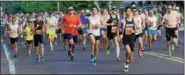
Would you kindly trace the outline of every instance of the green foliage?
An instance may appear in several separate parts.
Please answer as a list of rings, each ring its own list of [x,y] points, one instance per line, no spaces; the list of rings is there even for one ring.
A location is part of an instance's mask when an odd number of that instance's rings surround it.
[[[27,13],[36,12],[40,12],[53,11],[57,11],[57,1],[19,1],[21,2],[17,1],[5,1],[1,2],[1,4],[6,11],[8,13],[15,14],[21,12]],[[78,11],[82,9],[92,9],[90,8],[95,7],[95,5],[93,1],[59,1],[60,7],[60,11],[66,11],[69,6],[75,7],[73,8]],[[98,1],[99,6],[102,8],[107,8],[108,6],[108,1]],[[121,1],[115,1],[117,2],[113,2],[112,4],[117,6],[120,2]]]

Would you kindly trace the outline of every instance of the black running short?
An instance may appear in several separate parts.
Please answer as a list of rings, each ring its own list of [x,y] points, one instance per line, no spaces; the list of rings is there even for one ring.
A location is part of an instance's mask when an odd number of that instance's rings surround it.
[[[107,38],[110,40],[114,39],[115,36],[116,38],[116,33],[113,33],[107,32]]]
[[[175,31],[178,29],[176,28],[166,28],[166,40],[169,41],[171,40],[171,36],[173,38],[177,38],[177,34],[176,36]]]
[[[95,37],[95,40],[100,40],[101,37],[99,36],[95,36],[94,34],[90,33],[88,34],[89,38],[91,34],[92,35]]]
[[[34,46],[36,46],[37,48],[38,45],[43,43],[43,36],[40,34],[35,34],[34,37]]]
[[[143,33],[140,33],[135,36],[136,38],[137,40],[138,38],[143,36]]]
[[[132,52],[133,51],[134,51],[135,42],[135,38],[136,38],[135,34],[130,34],[132,35],[124,35],[123,39],[122,40],[124,41],[122,41],[124,45],[127,45],[127,43],[130,47]]]
[[[14,38],[11,38],[10,36],[10,43],[13,44],[17,43],[18,41],[18,37]]]
[[[67,39],[67,33],[62,34],[64,35],[60,35],[63,36],[64,39]]]
[[[28,44],[32,44],[33,41],[31,40],[26,40],[27,45]]]

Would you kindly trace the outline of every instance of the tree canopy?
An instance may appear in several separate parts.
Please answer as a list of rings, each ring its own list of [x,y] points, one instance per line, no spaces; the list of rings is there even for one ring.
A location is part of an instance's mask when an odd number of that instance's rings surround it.
[[[6,13],[13,14],[21,12],[25,13],[38,12],[54,11],[57,11],[57,1],[2,1],[1,4],[3,8],[6,12]],[[89,9],[96,6],[94,3],[94,1],[59,1],[60,7],[60,11],[66,11],[69,6],[70,6],[74,7],[77,11],[81,9]],[[99,6],[102,7],[106,7],[107,9],[108,5],[108,1],[98,1]],[[112,2],[112,4],[115,4],[113,5],[118,6],[121,2],[119,1],[115,1],[117,2]]]

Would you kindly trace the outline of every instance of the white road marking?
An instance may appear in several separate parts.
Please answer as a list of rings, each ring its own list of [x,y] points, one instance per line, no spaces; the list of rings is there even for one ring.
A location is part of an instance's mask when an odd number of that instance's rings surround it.
[[[168,57],[167,56],[167,55],[153,52],[143,52],[143,54],[151,55],[154,56],[168,60],[174,61],[177,62],[184,64],[184,59],[177,57],[172,57],[174,56]]]
[[[7,47],[6,44],[5,45],[3,40],[1,40],[2,45],[3,43],[3,47],[7,60],[8,60],[9,70],[10,74],[16,74],[14,62],[11,60],[10,56],[10,52],[9,52]]]

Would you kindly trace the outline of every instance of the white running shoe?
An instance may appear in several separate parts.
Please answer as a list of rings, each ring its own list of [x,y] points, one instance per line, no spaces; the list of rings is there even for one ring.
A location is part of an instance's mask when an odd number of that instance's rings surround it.
[[[128,72],[129,64],[124,64],[125,69],[124,72]]]

